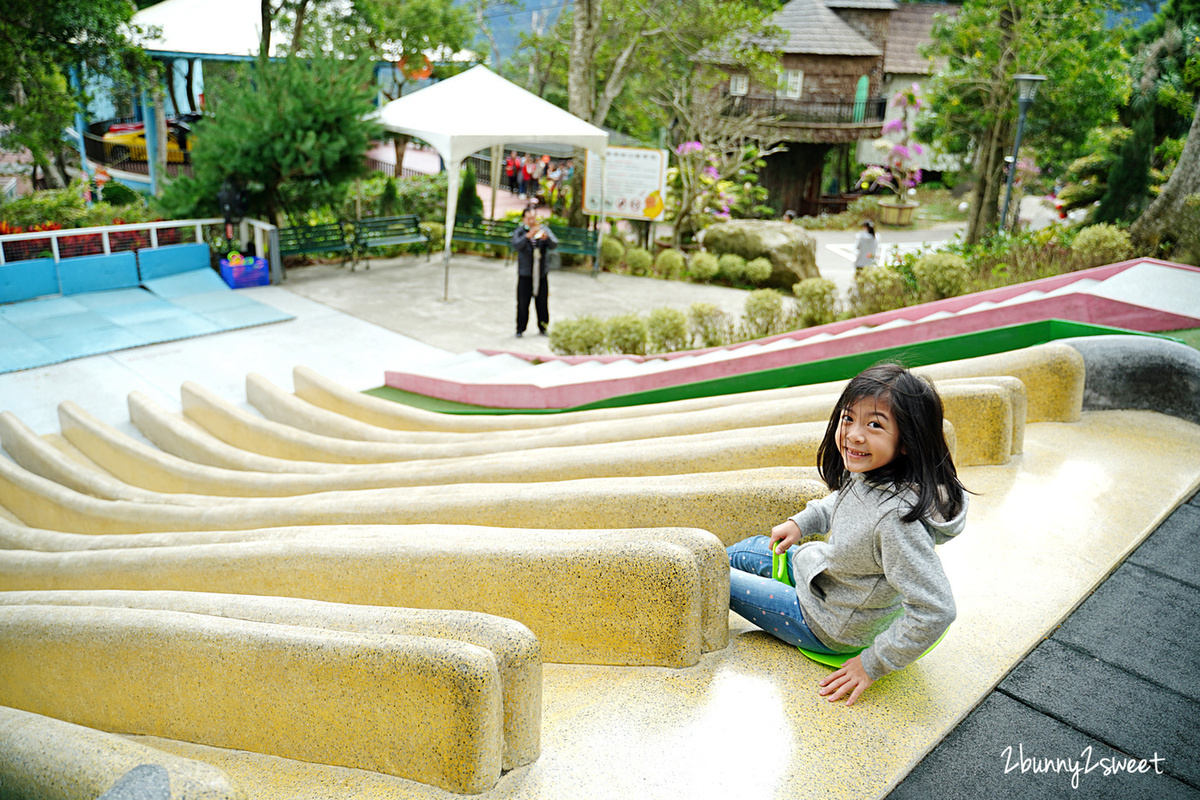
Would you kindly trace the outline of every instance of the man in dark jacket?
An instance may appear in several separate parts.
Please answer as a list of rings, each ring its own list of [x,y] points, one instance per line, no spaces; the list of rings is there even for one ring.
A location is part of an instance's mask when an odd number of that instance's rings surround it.
[[[516,336],[522,337],[529,318],[529,302],[533,298],[536,310],[539,333],[546,336],[549,325],[547,271],[547,251],[557,248],[557,239],[551,230],[541,223],[533,210],[525,210],[522,222],[515,230],[512,237],[512,246],[516,252],[518,273]]]

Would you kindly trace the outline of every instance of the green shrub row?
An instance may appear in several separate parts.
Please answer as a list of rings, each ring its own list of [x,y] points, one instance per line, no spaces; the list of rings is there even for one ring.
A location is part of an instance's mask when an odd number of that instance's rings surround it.
[[[823,279],[810,279],[797,287],[814,282],[828,285],[828,290],[820,293],[822,308],[812,308],[802,302],[795,302],[775,289],[761,289],[748,292],[742,317],[738,319],[712,303],[694,303],[686,312],[667,307],[656,309],[645,317],[634,314],[625,314],[603,319],[590,315],[566,319],[553,323],[549,331],[549,343],[553,352],[562,355],[592,355],[610,353],[641,355],[667,353],[697,348],[714,347],[775,335],[806,326],[805,320],[824,319],[830,315],[828,297],[834,295],[833,284]]]
[[[601,262],[604,269],[612,273],[654,277],[669,280],[687,280],[706,283],[718,282],[733,286],[746,287],[760,286],[770,279],[772,271],[771,261],[766,258],[758,258],[748,261],[735,254],[716,255],[702,250],[688,256],[678,250],[670,249],[661,251],[656,257],[644,248],[626,245],[619,236],[610,234],[605,236],[601,244]]]

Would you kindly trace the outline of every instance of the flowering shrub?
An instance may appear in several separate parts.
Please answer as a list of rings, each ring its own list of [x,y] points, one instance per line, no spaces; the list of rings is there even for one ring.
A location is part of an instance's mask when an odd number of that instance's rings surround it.
[[[691,343],[687,323],[687,316],[681,311],[667,306],[652,311],[647,320],[647,335],[648,353],[664,353],[687,349]]]
[[[1082,229],[1071,244],[1071,250],[1086,261],[1088,266],[1098,266],[1118,262],[1129,258],[1133,251],[1131,239],[1127,231],[1105,222]]]
[[[742,338],[747,340],[760,338],[787,331],[787,316],[784,309],[782,294],[775,289],[759,289],[749,293],[745,302],[741,331]]]
[[[836,319],[837,305],[837,286],[829,279],[817,277],[803,280],[793,286],[797,309],[798,321],[803,328],[830,323]]]
[[[912,267],[913,273],[921,289],[922,300],[931,301],[962,295],[966,289],[969,277],[967,262],[963,257],[953,253],[941,252],[935,252],[919,255]]]
[[[609,318],[605,323],[605,342],[609,350],[620,353],[635,355],[642,355],[646,354],[647,336],[647,324],[636,314],[625,314]]]
[[[921,169],[911,162],[924,153],[923,147],[912,139],[913,117],[925,105],[918,94],[919,88],[915,83],[911,88],[898,91],[893,97],[890,104],[901,111],[899,116],[883,125],[882,132],[886,135],[900,134],[899,140],[882,138],[875,141],[872,146],[880,153],[882,164],[868,166],[859,177],[859,185],[865,190],[885,190],[900,196],[920,183],[922,178]]]
[[[656,272],[662,277],[668,279],[676,279],[681,277],[686,265],[686,258],[679,250],[667,249],[659,253],[654,262]]]

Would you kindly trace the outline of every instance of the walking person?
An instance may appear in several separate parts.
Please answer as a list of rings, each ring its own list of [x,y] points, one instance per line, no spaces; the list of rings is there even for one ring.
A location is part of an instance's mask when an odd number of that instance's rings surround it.
[[[547,272],[547,252],[557,247],[557,238],[547,226],[543,225],[531,207],[524,211],[522,222],[515,230],[512,237],[512,245],[516,253],[518,270],[516,336],[522,337],[529,321],[529,304],[532,298],[535,306],[539,335],[548,335],[549,322]]]
[[[855,272],[857,274],[868,265],[873,264],[876,257],[878,244],[873,223],[869,220],[863,222],[863,230],[856,234],[855,245],[856,249]]]

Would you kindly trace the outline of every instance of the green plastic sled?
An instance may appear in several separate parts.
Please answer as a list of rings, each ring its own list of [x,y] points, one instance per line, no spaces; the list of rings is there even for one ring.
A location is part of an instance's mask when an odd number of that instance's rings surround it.
[[[836,668],[842,667],[846,661],[862,652],[865,648],[845,653],[836,653],[836,654],[817,652],[797,647],[800,653],[814,662]],[[794,582],[790,579],[787,553],[776,553],[772,549],[772,577],[776,580],[794,587]],[[922,654],[921,659],[941,643],[948,631],[948,629]]]

